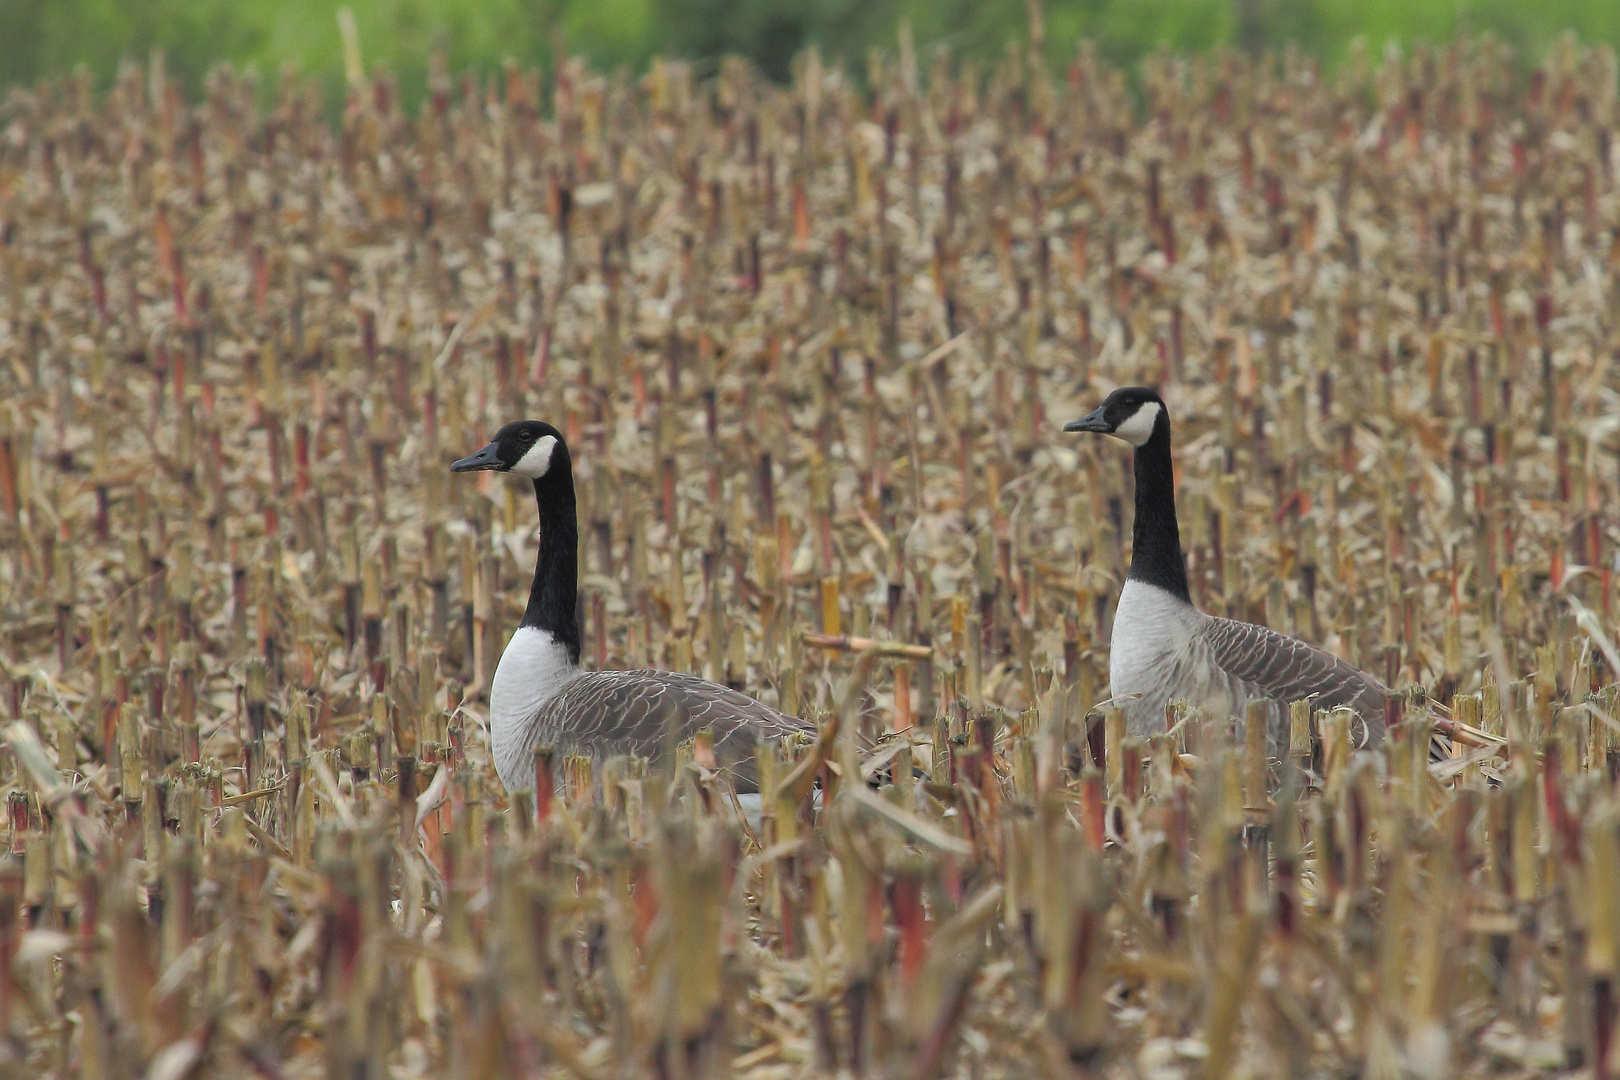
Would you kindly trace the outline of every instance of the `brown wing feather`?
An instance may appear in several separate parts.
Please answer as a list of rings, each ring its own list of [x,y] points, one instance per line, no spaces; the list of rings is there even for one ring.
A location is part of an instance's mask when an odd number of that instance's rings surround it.
[[[686,740],[705,728],[712,730],[717,764],[730,773],[737,791],[744,793],[758,790],[753,760],[759,739],[815,730],[808,722],[779,712],[738,691],[691,675],[662,671],[596,671],[573,680],[544,707],[540,727],[555,734],[558,749],[565,753],[588,753],[596,758],[629,753],[653,759],[667,746]]]
[[[1374,731],[1382,732],[1384,702],[1390,692],[1380,681],[1322,649],[1259,625],[1211,616],[1200,633],[1215,665],[1268,699],[1284,704],[1298,700],[1312,699],[1315,708],[1347,706],[1355,710]]]

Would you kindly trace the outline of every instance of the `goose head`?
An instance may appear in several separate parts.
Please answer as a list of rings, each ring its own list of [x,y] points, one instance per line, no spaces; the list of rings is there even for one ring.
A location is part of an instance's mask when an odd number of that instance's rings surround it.
[[[1147,387],[1123,387],[1112,392],[1099,407],[1082,419],[1066,424],[1063,430],[1067,432],[1087,432],[1111,435],[1139,449],[1147,444],[1161,425],[1168,427],[1168,419],[1163,400],[1155,390]]]
[[[556,469],[566,473],[569,468],[568,450],[560,431],[549,424],[534,419],[508,423],[499,430],[492,441],[475,453],[452,463],[452,472],[489,471],[508,472],[538,481]]]

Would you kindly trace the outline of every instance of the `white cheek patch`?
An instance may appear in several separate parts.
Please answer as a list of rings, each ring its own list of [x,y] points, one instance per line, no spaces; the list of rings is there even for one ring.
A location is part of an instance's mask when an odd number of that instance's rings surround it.
[[[1112,434],[1138,448],[1142,447],[1151,439],[1161,407],[1157,402],[1149,402],[1144,404],[1131,416],[1117,427]]]
[[[547,435],[539,439],[509,471],[531,479],[537,479],[547,474],[557,439],[553,436]]]

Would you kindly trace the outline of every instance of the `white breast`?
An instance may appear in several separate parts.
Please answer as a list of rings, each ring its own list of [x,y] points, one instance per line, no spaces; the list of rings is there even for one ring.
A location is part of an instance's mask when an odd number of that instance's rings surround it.
[[[1128,732],[1140,737],[1163,730],[1165,705],[1172,700],[1188,701],[1219,711],[1230,708],[1224,675],[1213,670],[1194,635],[1205,616],[1191,605],[1159,587],[1128,579],[1121,593],[1112,628],[1110,658],[1110,694],[1115,697],[1134,697],[1120,703],[1126,710]]]
[[[490,728],[491,748],[498,774],[508,790],[531,789],[534,781],[531,752],[535,733],[535,720],[542,707],[581,672],[570,660],[567,649],[547,631],[520,625],[503,652],[494,675],[490,693]]]

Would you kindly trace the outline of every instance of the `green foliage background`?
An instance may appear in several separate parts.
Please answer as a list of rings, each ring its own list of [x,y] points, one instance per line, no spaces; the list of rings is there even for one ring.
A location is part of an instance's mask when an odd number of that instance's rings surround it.
[[[909,21],[920,48],[945,44],[957,55],[991,57],[1028,32],[1027,0],[347,0],[357,19],[366,66],[385,65],[399,75],[407,99],[419,96],[430,51],[440,41],[454,69],[494,69],[510,56],[525,64],[544,64],[560,34],[567,47],[606,68],[623,63],[639,69],[655,54],[708,60],[731,52],[746,56],[775,78],[785,78],[793,55],[814,42],[827,57],[849,60],[857,70],[868,47],[892,47],[899,22]],[[1522,60],[1537,59],[1555,36],[1570,29],[1586,40],[1620,44],[1620,0],[1043,0],[1047,47],[1054,60],[1064,59],[1080,36],[1094,40],[1104,56],[1127,67],[1162,43],[1182,50],[1229,44],[1252,49],[1294,42],[1332,62],[1360,35],[1378,49],[1388,40],[1446,40],[1459,31],[1490,31],[1517,47]],[[284,65],[324,80],[335,97],[341,84],[342,56],[333,0],[0,0],[0,86],[28,84],[84,63],[105,85],[123,57],[144,58],[161,47],[171,70],[194,90],[220,60],[257,67],[268,86]]]

